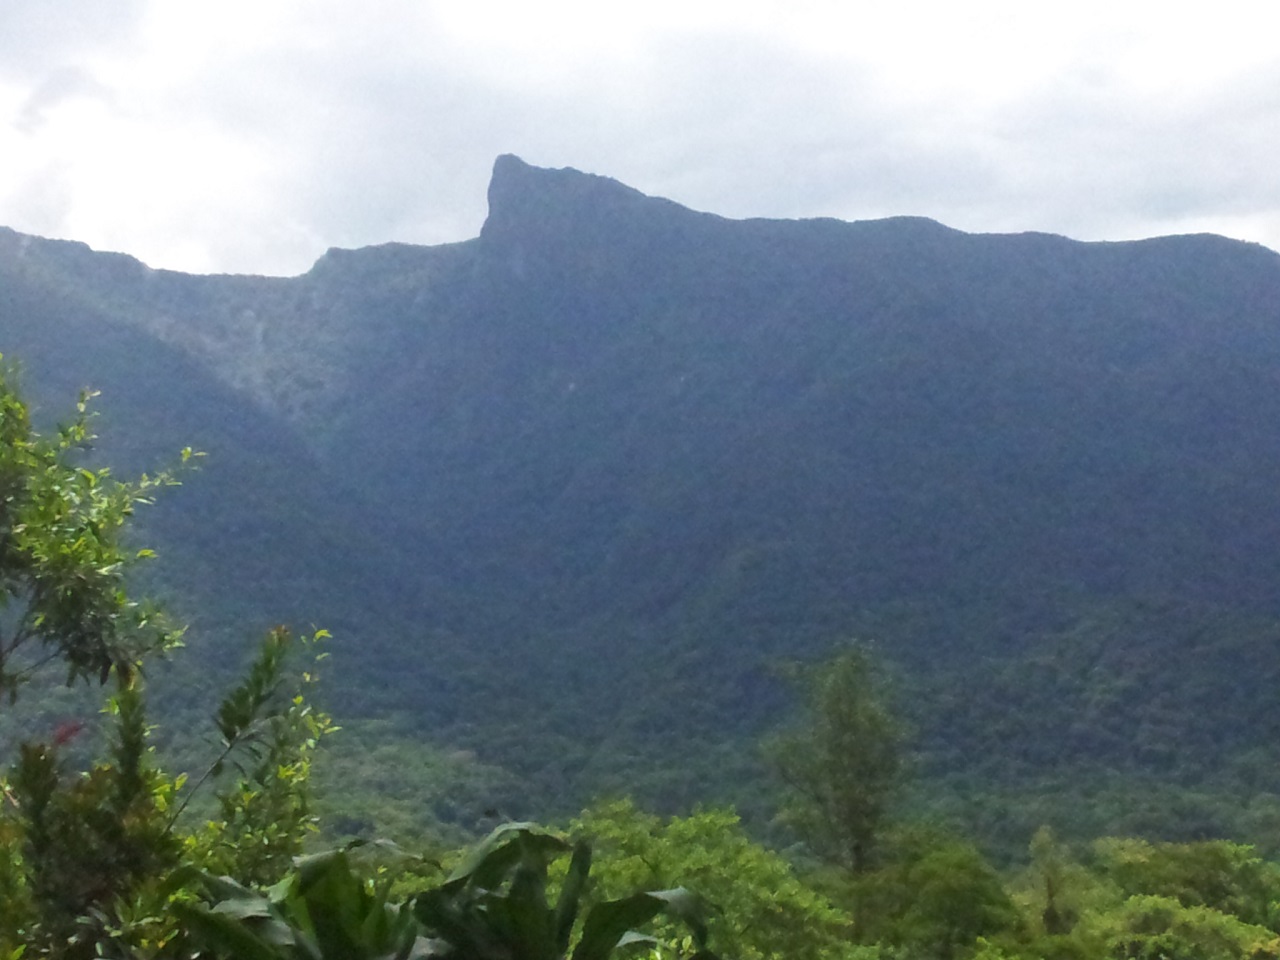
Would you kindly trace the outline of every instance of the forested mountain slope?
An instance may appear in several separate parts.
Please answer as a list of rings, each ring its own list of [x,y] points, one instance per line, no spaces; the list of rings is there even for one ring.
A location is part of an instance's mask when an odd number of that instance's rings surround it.
[[[1089,245],[1047,235],[967,235],[927,220],[730,221],[640,194],[609,179],[498,158],[488,218],[477,240],[440,247],[385,246],[328,253],[300,278],[187,277],[73,244],[0,233],[0,349],[25,361],[29,391],[55,411],[81,383],[99,387],[114,454],[144,466],[187,444],[209,451],[208,465],[148,521],[177,557],[168,585],[209,622],[309,618],[339,633],[340,699],[354,713],[396,715],[412,730],[473,749],[565,796],[606,784],[678,743],[689,767],[777,719],[784,699],[767,670],[779,657],[812,655],[848,635],[875,636],[903,673],[927,766],[961,777],[980,754],[984,778],[1032,781],[1062,763],[1197,778],[1273,744],[1279,712],[1264,681],[1280,672],[1280,591],[1280,257],[1267,249],[1207,235]],[[1229,694],[1245,722],[1202,725],[1205,701]],[[676,776],[656,789],[672,802],[692,800],[701,786]]]

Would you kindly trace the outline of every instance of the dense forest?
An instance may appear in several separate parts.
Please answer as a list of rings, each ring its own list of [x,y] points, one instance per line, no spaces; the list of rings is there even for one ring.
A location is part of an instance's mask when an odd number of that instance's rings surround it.
[[[94,437],[87,396],[72,419],[45,436],[34,429],[9,369],[0,380],[0,570],[7,605],[0,660],[7,730],[27,729],[0,781],[0,949],[5,957],[457,958],[606,958],[623,948],[660,957],[1251,957],[1280,957],[1280,868],[1251,847],[1222,840],[1175,844],[1109,837],[1075,850],[1041,826],[1020,865],[1000,872],[972,841],[904,807],[908,732],[895,710],[876,651],[856,643],[789,672],[802,706],[796,723],[770,739],[764,750],[784,785],[778,823],[793,845],[779,852],[752,836],[731,809],[701,808],[683,816],[653,816],[628,799],[598,802],[558,829],[508,820],[470,851],[410,849],[358,839],[334,846],[335,820],[322,817],[311,774],[318,750],[342,731],[308,699],[325,667],[325,631],[296,639],[283,627],[272,630],[210,719],[202,764],[193,774],[166,772],[152,742],[156,707],[147,680],[156,658],[175,653],[183,635],[154,604],[130,598],[132,568],[155,557],[126,536],[135,514],[177,483],[193,452],[185,449],[174,471],[122,481],[106,467],[85,466]],[[48,725],[50,682],[106,693],[99,718]]]
[[[476,932],[499,916],[550,925],[536,956],[604,950],[641,925],[671,950],[750,956],[1269,956],[1276,952],[1280,810],[1279,446],[1280,259],[1265,248],[1202,236],[1090,245],[1042,235],[970,236],[915,217],[863,223],[722,220],[574,171],[538,170],[508,156],[496,163],[484,231],[462,245],[332,250],[300,278],[202,277],[152,270],[129,257],[0,230],[0,344],[6,358],[2,761],[5,765],[1,950],[57,955],[407,956],[420,949],[495,957],[530,932]],[[318,930],[318,915],[343,916],[343,932]]]

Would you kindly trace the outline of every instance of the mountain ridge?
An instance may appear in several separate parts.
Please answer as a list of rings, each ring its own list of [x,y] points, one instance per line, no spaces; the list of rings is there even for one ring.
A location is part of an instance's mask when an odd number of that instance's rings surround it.
[[[179,348],[229,385],[295,427],[319,456],[376,437],[387,476],[406,451],[387,439],[404,433],[404,403],[386,395],[365,403],[363,415],[351,413],[351,392],[375,383],[374,394],[396,394],[427,415],[413,429],[441,435],[433,455],[455,458],[474,445],[462,421],[495,444],[510,442],[509,426],[592,384],[591,367],[602,362],[650,392],[678,388],[610,353],[624,341],[689,384],[691,350],[740,358],[754,383],[750,389],[722,382],[754,416],[768,417],[757,398],[817,377],[823,351],[865,368],[866,350],[900,351],[912,335],[897,317],[955,350],[950,363],[986,364],[1008,355],[1018,337],[1040,335],[1021,308],[1061,314],[1038,327],[1057,329],[1052,364],[1040,371],[1048,390],[1070,362],[1098,367],[1089,345],[1105,334],[1114,348],[1101,388],[1123,394],[1114,377],[1195,348],[1275,353],[1260,329],[1245,329],[1246,313],[1275,299],[1275,280],[1260,288],[1250,272],[1280,263],[1266,248],[1198,235],[1094,245],[1043,234],[966,234],[919,217],[857,222],[732,220],[694,212],[605,178],[566,170],[542,171],[508,154],[495,161],[490,214],[477,239],[438,247],[389,244],[352,251],[330,251],[299,277],[194,276],[152,270],[123,254],[94,254],[82,244],[7,236],[10,268],[39,260],[49,283],[96,294],[107,315]],[[1214,328],[1195,328],[1196,343],[1177,343],[1179,316],[1207,297],[1226,318]],[[1106,331],[1089,317],[1105,314],[1105,300],[1127,286],[1149,300]],[[932,360],[928,342],[909,346],[909,379]],[[897,403],[881,372],[864,369],[880,400]],[[636,286],[627,272],[640,263],[652,278]],[[768,364],[789,363],[791,372],[763,375]],[[975,413],[992,415],[991,397]],[[545,421],[552,434],[570,427]]]
[[[130,464],[215,436],[209,467],[171,523],[173,537],[199,540],[201,574],[182,584],[225,615],[271,616],[272,582],[288,584],[282,604],[360,638],[340,659],[353,710],[406,712],[410,726],[484,751],[483,729],[505,729],[502,761],[530,773],[554,742],[582,777],[617,774],[611,759],[676,738],[708,748],[774,721],[782,699],[766,674],[776,660],[815,654],[850,634],[872,634],[952,711],[967,707],[945,678],[991,676],[992,689],[1013,690],[1024,667],[1073,698],[1099,695],[1092,682],[1038,667],[1056,644],[1092,652],[1083,631],[1150,653],[1098,659],[1150,685],[1149,659],[1185,664],[1198,635],[1219,638],[1205,663],[1249,663],[1257,677],[1271,676],[1267,619],[1280,615],[1280,442],[1280,256],[1258,245],[1202,235],[1090,244],[1048,234],[968,234],[920,217],[864,221],[726,220],[573,169],[543,171],[507,154],[495,162],[488,217],[477,238],[431,248],[398,243],[327,252],[298,277],[194,276],[150,269],[132,258],[0,231],[0,350],[28,355],[42,404],[94,369],[109,385],[102,401]],[[1157,703],[1195,687],[1195,677],[1163,676],[1168,688],[1108,714],[1105,763],[1164,757],[1179,728]],[[1001,720],[990,704],[946,723],[976,743]],[[670,734],[653,734],[663,696],[682,703]],[[966,750],[935,728],[924,737],[955,765]],[[1156,731],[1130,752],[1120,732],[1131,722]],[[1035,726],[1039,758],[1057,751],[1052,724]],[[1250,648],[1222,653],[1237,622]],[[608,729],[588,729],[592,711],[615,712]],[[1249,707],[1269,730],[1268,706]]]

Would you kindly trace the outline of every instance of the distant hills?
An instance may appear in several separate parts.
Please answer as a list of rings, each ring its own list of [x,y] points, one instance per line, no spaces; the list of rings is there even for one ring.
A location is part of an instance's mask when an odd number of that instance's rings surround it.
[[[1275,756],[1280,658],[1280,255],[1213,235],[1088,244],[1042,234],[968,235],[917,217],[864,222],[729,220],[650,198],[603,176],[535,168],[507,155],[496,162],[481,236],[458,245],[331,250],[299,278],[196,276],[153,270],[126,256],[0,231],[0,351],[22,359],[28,391],[51,413],[65,408],[81,384],[102,390],[104,459],[141,470],[188,444],[208,451],[207,466],[146,520],[170,558],[164,587],[215,635],[285,619],[325,624],[340,636],[337,705],[357,716],[396,716],[404,729],[472,749],[563,801],[664,762],[710,765],[706,775],[655,780],[658,800],[683,804],[743,772],[709,759],[779,719],[786,702],[769,669],[779,658],[816,655],[848,635],[873,636],[899,669],[929,772],[1017,787],[1065,768],[1235,786],[1248,767],[1255,792],[1276,789],[1259,756]],[[220,663],[226,649],[196,641],[195,657]]]

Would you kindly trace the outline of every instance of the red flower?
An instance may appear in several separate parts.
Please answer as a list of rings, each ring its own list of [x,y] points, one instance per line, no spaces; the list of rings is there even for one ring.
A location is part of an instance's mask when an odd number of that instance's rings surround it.
[[[53,736],[53,743],[57,746],[63,746],[71,740],[83,729],[85,725],[83,721],[75,720],[61,722],[55,730]]]

